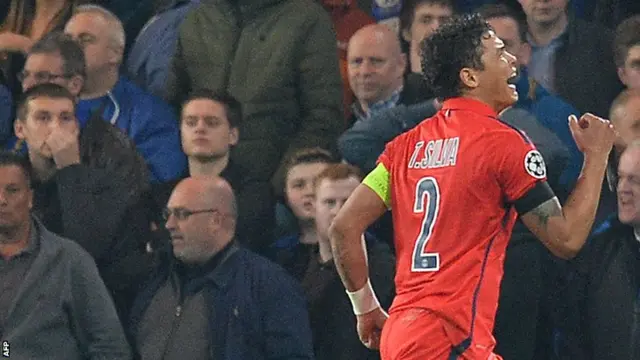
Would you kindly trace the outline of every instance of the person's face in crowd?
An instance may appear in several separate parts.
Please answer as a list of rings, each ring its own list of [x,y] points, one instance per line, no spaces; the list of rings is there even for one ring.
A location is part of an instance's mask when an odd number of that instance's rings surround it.
[[[36,85],[44,83],[52,83],[57,84],[66,88],[76,96],[80,90],[72,82],[72,77],[64,73],[64,62],[59,53],[32,53],[27,58],[22,72],[19,76],[21,80],[24,92]]]
[[[402,79],[406,65],[406,60],[399,50],[398,40],[389,40],[390,35],[378,30],[367,31],[356,33],[350,41],[347,54],[349,80],[351,88],[359,102],[370,105],[388,98],[402,85]]]
[[[618,215],[619,219],[622,223],[634,226],[640,225],[640,148],[630,148],[623,153],[620,159],[618,167],[618,184],[617,188],[618,208]]]
[[[314,219],[315,213],[315,197],[314,180],[329,164],[322,162],[316,162],[314,163],[305,163],[296,165],[290,168],[286,177],[285,192],[287,203],[296,218],[300,221],[309,221]]]
[[[181,128],[182,146],[184,151],[187,156],[196,158],[202,160],[208,160],[220,158],[228,154],[231,147],[237,144],[238,140],[238,129],[231,127],[226,115],[225,107],[218,102],[208,99],[196,99],[186,103],[182,110],[181,119]]]
[[[424,39],[432,34],[439,26],[453,15],[452,9],[441,4],[425,2],[416,6],[412,22],[410,28],[403,32],[403,38],[411,44],[411,48],[419,48],[419,43]]]
[[[71,134],[77,134],[79,130],[79,125],[74,113],[75,105],[71,100],[64,98],[37,97],[29,100],[25,119],[17,119],[14,123],[14,129],[17,137],[23,140],[27,143],[29,150],[45,158],[53,158],[52,152],[47,142],[51,134],[55,132],[65,132]]]
[[[629,49],[624,65],[618,69],[618,74],[621,81],[627,88],[640,90],[640,45],[635,45]]]
[[[543,26],[547,26],[555,23],[561,19],[565,14],[569,0],[519,0],[520,4],[522,5],[523,9],[527,16],[528,21]]]
[[[328,231],[331,223],[338,212],[351,194],[361,182],[358,178],[352,176],[345,179],[336,180],[324,179],[319,182],[316,187],[315,216],[317,232],[321,239],[329,239]]]
[[[119,65],[122,54],[121,49],[115,44],[114,37],[114,31],[111,23],[98,14],[87,12],[74,15],[67,23],[65,27],[64,32],[69,35],[82,46],[85,56],[88,74],[99,74]]]
[[[640,97],[636,96],[625,102],[624,106],[620,106],[614,109],[611,114],[611,121],[614,125],[618,134],[614,144],[614,148],[617,154],[621,154],[628,144],[639,138],[640,140]]]
[[[497,37],[493,31],[488,31],[482,38],[483,53],[481,59],[484,69],[481,70],[466,68],[461,71],[461,76],[463,76],[466,86],[487,102],[498,111],[502,110],[516,102],[518,98],[515,86],[509,84],[510,79],[514,77],[517,73],[515,68],[516,62],[515,57],[506,51],[502,40]]]
[[[172,214],[166,218],[165,226],[170,235],[174,256],[185,264],[201,264],[207,261],[212,255],[216,240],[215,235],[219,229],[220,223],[213,218],[219,214],[217,209],[211,209],[211,203],[207,201],[207,197],[203,196],[202,191],[188,184],[179,184],[172,194],[167,204],[167,208]],[[185,212],[198,212],[184,218],[181,214]],[[196,211],[208,210],[201,212]]]
[[[0,234],[5,234],[9,235],[29,221],[32,204],[32,192],[29,187],[27,178],[23,171],[19,166],[12,165],[0,166]]]
[[[487,20],[493,29],[497,37],[501,39],[504,43],[506,51],[516,57],[516,64],[518,68],[527,65],[529,61],[531,52],[531,48],[529,44],[521,39],[518,24],[515,20],[509,17],[499,17],[493,18]]]

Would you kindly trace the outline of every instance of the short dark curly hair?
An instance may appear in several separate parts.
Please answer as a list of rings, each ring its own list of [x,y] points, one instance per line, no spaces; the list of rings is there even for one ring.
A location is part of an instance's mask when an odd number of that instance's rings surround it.
[[[485,19],[478,14],[468,14],[456,15],[437,29],[433,34],[421,42],[421,62],[423,75],[428,85],[432,90],[437,98],[443,100],[461,95],[463,88],[459,75],[460,71],[464,68],[471,68],[479,70],[484,70],[481,58],[483,53],[482,39],[491,28]]]

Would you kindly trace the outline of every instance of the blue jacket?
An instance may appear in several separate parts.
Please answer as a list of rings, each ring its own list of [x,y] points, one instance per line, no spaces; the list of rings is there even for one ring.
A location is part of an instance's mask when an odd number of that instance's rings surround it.
[[[536,117],[539,122],[554,133],[561,140],[568,150],[570,157],[566,168],[560,176],[560,183],[567,188],[571,190],[581,171],[583,163],[583,156],[577,147],[568,125],[568,116],[573,114],[578,117],[581,115],[577,109],[559,97],[551,94],[539,84],[533,83],[536,87],[531,89],[532,84],[527,74],[526,68],[522,68],[520,78],[516,86],[520,97],[515,107],[527,110]]]
[[[300,288],[284,270],[271,262],[243,248],[231,248],[232,253],[211,273],[207,277],[208,281],[204,288],[206,301],[209,308],[210,346],[212,358],[218,360],[294,360],[313,359],[312,339],[305,297]],[[160,267],[140,294],[132,310],[132,319],[130,331],[135,337],[140,321],[158,289],[167,281],[172,267],[167,264]]]
[[[165,182],[180,177],[186,170],[186,157],[182,151],[179,130],[179,123],[176,112],[159,98],[149,94],[122,76],[114,87],[107,95],[100,98],[79,101],[76,108],[76,114],[82,128],[86,124],[93,112],[104,106],[102,117],[124,131],[133,141],[138,151],[148,164],[152,182]]]
[[[129,53],[126,65],[126,70],[129,77],[144,89],[157,96],[164,96],[166,87],[168,72],[177,42],[178,30],[188,11],[201,1],[198,0],[181,0],[160,12],[147,23],[138,36]]]

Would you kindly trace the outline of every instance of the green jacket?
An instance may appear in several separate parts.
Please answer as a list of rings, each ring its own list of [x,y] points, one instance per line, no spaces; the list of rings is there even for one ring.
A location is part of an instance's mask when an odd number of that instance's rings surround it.
[[[311,0],[205,0],[188,14],[180,28],[177,47],[169,77],[167,90],[169,99],[174,104],[178,103],[193,89],[203,88],[228,91],[243,104],[243,123],[240,129],[240,142],[232,152],[236,161],[263,179],[270,179],[287,152],[304,147],[318,146],[331,150],[335,149],[336,139],[343,129],[342,90],[336,47],[336,38],[328,13],[318,4]]]

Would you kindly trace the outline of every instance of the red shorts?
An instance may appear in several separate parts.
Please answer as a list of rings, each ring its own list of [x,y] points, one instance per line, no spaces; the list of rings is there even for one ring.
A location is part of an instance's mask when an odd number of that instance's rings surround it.
[[[454,350],[455,345],[446,331],[444,325],[444,320],[427,310],[419,309],[408,309],[398,312],[392,313],[383,328],[380,348],[381,360],[502,360],[502,358],[492,352],[493,348],[487,348],[473,343],[459,356]]]

